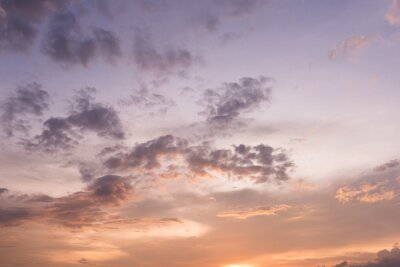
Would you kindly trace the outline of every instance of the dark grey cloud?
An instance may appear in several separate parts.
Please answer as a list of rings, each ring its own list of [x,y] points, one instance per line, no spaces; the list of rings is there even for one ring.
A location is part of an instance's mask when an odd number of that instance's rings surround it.
[[[386,170],[394,168],[400,166],[400,161],[396,159],[392,160],[388,162],[378,166],[373,169],[376,171],[386,171]]]
[[[396,244],[390,251],[385,249],[386,250],[382,250],[377,253],[377,257],[375,261],[362,264],[351,264],[346,261],[343,262],[339,264],[335,265],[335,267],[396,267],[400,266],[400,249]]]
[[[131,193],[133,189],[131,185],[126,180],[119,176],[115,175],[107,175],[102,177],[101,177],[96,180],[90,185],[88,189],[92,192],[93,197],[97,203],[108,203],[112,204],[117,205],[125,201],[129,198]]]
[[[182,160],[182,167],[178,163],[174,163],[174,171],[179,172],[193,176],[210,176],[215,177],[220,175],[234,179],[242,179],[246,178],[258,183],[289,180],[289,171],[295,166],[284,151],[280,149],[275,149],[269,146],[262,144],[255,146],[238,145],[233,147],[233,149],[216,149],[205,143],[198,145],[190,145],[187,140],[175,137],[171,135],[165,135],[147,142],[138,144],[128,153],[119,153],[110,157],[104,162],[104,166],[114,171],[119,170],[136,170],[140,173],[143,169],[160,174],[166,166],[164,160],[168,163],[168,158],[172,158],[176,157]]]
[[[26,51],[34,42],[38,34],[38,26],[46,15],[62,7],[68,1],[56,0],[32,0],[28,1],[22,0],[2,0],[0,3],[0,50],[9,50]]]
[[[207,124],[221,128],[232,125],[242,113],[254,111],[257,108],[262,104],[270,100],[271,88],[267,84],[270,79],[261,75],[259,78],[245,77],[241,78],[238,82],[225,83],[218,88],[205,90],[203,97],[200,102],[205,105],[205,109],[201,114],[205,115]]]
[[[110,31],[103,29],[99,28],[95,28],[94,31],[94,38],[96,41],[99,52],[106,57],[107,60],[112,61],[113,61],[118,58],[121,57],[122,54],[120,46],[120,41],[114,33]]]
[[[82,91],[76,96],[67,117],[54,117],[49,119],[44,122],[44,129],[41,134],[35,136],[32,140],[28,140],[24,143],[26,148],[30,150],[37,150],[54,151],[58,149],[67,149],[71,148],[78,143],[83,133],[89,131],[94,132],[99,136],[119,140],[123,139],[125,135],[123,130],[122,123],[117,113],[113,108],[97,102],[96,103],[92,95],[94,90],[92,87]]]
[[[164,49],[160,49],[154,45],[150,37],[149,33],[142,30],[138,30],[135,35],[133,48],[134,58],[136,64],[141,70],[146,71],[154,72],[160,74],[172,73],[186,70],[188,68],[193,65],[196,59],[189,50],[182,48],[175,47],[169,46]]]
[[[8,189],[6,188],[0,188],[0,195],[8,192]]]
[[[15,226],[19,225],[24,222],[33,218],[36,216],[29,208],[0,208],[0,226]]]
[[[86,66],[97,56],[103,56],[106,60],[113,61],[121,56],[121,52],[119,40],[113,32],[99,28],[95,28],[90,32],[85,34],[80,24],[78,16],[70,11],[64,11],[57,14],[51,18],[50,25],[43,44],[43,51],[53,59],[57,61],[69,64],[81,64]]]
[[[2,127],[7,137],[13,136],[15,132],[27,132],[30,126],[28,120],[26,120],[26,116],[39,116],[43,115],[43,112],[48,109],[49,94],[37,83],[32,83],[24,86],[17,87],[15,92],[3,101],[0,106],[1,110]]]

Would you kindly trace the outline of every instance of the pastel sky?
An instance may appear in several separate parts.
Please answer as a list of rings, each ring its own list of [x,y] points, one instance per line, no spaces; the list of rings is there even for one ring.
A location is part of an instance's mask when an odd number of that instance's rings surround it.
[[[68,267],[89,265],[108,267],[400,267],[400,164],[400,89],[400,0],[392,0],[43,0],[0,0],[0,267]]]

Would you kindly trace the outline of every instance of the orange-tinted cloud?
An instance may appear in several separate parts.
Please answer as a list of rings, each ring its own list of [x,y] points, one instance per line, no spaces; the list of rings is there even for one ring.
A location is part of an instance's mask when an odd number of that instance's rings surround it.
[[[281,212],[288,210],[290,207],[289,205],[281,204],[282,205],[278,205],[270,207],[256,207],[256,208],[226,211],[218,214],[217,217],[224,218],[245,219],[252,217],[259,216],[271,216],[276,215]]]
[[[373,36],[353,36],[346,39],[337,45],[336,46],[336,47],[329,51],[329,59],[334,60],[345,57],[354,56],[358,54],[367,48],[372,44],[376,42],[380,39],[380,37],[376,35],[371,35]]]

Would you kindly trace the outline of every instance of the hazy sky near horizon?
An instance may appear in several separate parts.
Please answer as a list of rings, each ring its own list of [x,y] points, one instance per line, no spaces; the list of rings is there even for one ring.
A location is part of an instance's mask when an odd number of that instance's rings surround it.
[[[400,0],[366,0],[333,1],[317,0],[189,0],[0,0],[0,267],[68,267],[86,265],[110,267],[309,267],[400,267],[400,226],[400,145],[398,141],[400,105],[400,56]]]

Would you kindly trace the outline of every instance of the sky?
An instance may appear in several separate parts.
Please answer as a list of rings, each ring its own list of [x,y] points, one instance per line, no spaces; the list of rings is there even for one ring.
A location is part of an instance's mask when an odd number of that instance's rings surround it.
[[[400,267],[400,145],[398,141],[400,105],[400,56],[400,0],[390,0],[119,0],[0,0],[0,267],[73,267],[77,266],[128,267]]]

